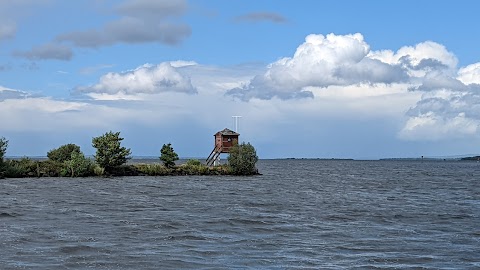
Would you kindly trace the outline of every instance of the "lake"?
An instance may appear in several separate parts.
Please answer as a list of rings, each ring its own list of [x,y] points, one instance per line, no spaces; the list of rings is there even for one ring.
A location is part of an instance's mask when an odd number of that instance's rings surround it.
[[[251,177],[216,176],[93,178],[48,178],[6,179],[0,180],[0,269],[355,269],[480,269],[480,163],[452,161],[369,161],[325,160],[260,160],[257,166],[263,175]]]

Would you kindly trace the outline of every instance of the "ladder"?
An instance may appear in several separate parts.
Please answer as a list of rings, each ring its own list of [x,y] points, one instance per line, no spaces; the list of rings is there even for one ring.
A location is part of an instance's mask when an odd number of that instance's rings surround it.
[[[222,152],[223,148],[221,146],[219,147],[215,147],[207,158],[206,161],[206,165],[208,166],[212,166],[215,160],[219,157]]]

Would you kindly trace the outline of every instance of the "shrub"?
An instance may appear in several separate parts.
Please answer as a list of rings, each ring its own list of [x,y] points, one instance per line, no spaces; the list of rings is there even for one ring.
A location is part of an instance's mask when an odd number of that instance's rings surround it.
[[[241,144],[236,144],[230,148],[230,152],[228,158],[228,164],[230,167],[233,174],[240,175],[252,175],[257,173],[255,165],[258,160],[258,156],[257,156],[255,148],[249,143],[243,143]]]
[[[63,169],[63,164],[55,161],[50,160],[46,160],[44,161],[32,161],[37,164],[36,165],[36,170],[35,172],[37,177],[57,177],[61,176],[61,172]]]
[[[93,171],[94,175],[98,176],[102,176],[106,173],[105,172],[104,168],[101,167],[97,164],[93,164]]]
[[[5,177],[15,178],[30,177],[34,177],[38,175],[37,170],[37,164],[32,160],[28,158],[23,158],[19,160],[8,160],[6,163]]]
[[[77,154],[81,153],[80,148],[78,145],[72,144],[65,144],[67,145],[63,145],[56,149],[52,150],[47,153],[47,157],[51,160],[56,161],[62,163],[71,159],[73,153],[77,153]]]
[[[131,153],[130,149],[121,146],[121,142],[124,138],[120,138],[120,132],[115,132],[110,131],[101,136],[92,139],[92,143],[93,147],[97,149],[96,151],[95,160],[100,167],[104,168],[104,172],[112,173],[115,168],[126,163]]]
[[[195,159],[191,159],[181,166],[177,168],[177,172],[180,174],[185,175],[208,175],[210,171],[208,167],[200,162],[200,161]]]
[[[89,176],[94,174],[93,162],[89,159],[85,157],[83,153],[74,151],[71,153],[71,157],[63,162],[62,176],[77,177],[82,177]]]
[[[136,170],[137,168],[138,173],[150,176],[158,176],[167,175],[171,174],[171,170],[160,164],[135,164]]]
[[[197,159],[189,159],[185,164],[185,165],[190,166],[199,166],[203,164]]]
[[[170,143],[163,145],[160,152],[161,152],[160,160],[162,161],[165,167],[169,168],[173,168],[175,165],[175,161],[179,159],[178,155],[175,152],[173,148]]]

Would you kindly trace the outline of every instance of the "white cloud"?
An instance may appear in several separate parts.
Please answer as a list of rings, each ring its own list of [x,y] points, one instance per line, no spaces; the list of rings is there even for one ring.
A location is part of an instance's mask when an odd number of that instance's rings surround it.
[[[0,86],[0,102],[4,100],[11,99],[20,99],[25,98],[30,96],[31,95],[26,92]]]
[[[132,98],[140,94],[156,94],[166,92],[178,92],[182,93],[193,94],[197,92],[196,88],[192,84],[189,77],[179,72],[177,68],[173,67],[170,63],[166,62],[156,65],[152,65],[146,64],[137,68],[134,70],[122,73],[116,73],[112,72],[102,76],[96,85],[77,87],[76,91],[89,94],[94,98],[118,100],[123,98],[132,99],[138,99],[138,97]]]
[[[443,45],[430,41],[426,41],[413,46],[405,46],[401,48],[395,53],[391,50],[375,51],[370,52],[369,58],[373,59],[377,59],[385,63],[392,65],[399,65],[406,70],[407,70],[410,76],[419,77],[425,76],[425,74],[431,71],[438,71],[442,70],[445,72],[450,73],[455,70],[458,63],[458,60],[455,55],[447,50]]]
[[[334,85],[349,85],[361,83],[392,83],[405,81],[407,77],[405,71],[398,66],[388,64],[374,58],[369,58],[370,47],[364,40],[362,35],[358,33],[350,35],[340,35],[330,34],[326,36],[320,35],[311,35],[307,36],[304,43],[298,47],[293,57],[284,58],[272,63],[263,75],[258,75],[243,87],[233,89],[227,93],[243,100],[249,100],[253,98],[268,99],[275,97],[283,99],[313,97],[312,93],[304,87],[326,87]]]
[[[440,140],[454,138],[463,138],[473,136],[477,136],[480,128],[480,120],[467,117],[465,113],[461,112],[451,117],[447,117],[429,110],[429,112],[415,116],[409,118],[404,127],[399,134],[402,139],[412,140],[416,140],[420,139],[425,140]]]
[[[2,124],[2,129],[6,132],[45,132],[50,135],[53,129],[57,132],[64,133],[79,131],[83,129],[95,130],[110,125],[114,125],[123,118],[128,120],[129,118],[127,111],[117,108],[100,105],[90,104],[83,102],[56,100],[49,97],[45,98],[8,99],[0,102],[0,121]]]
[[[306,37],[305,42],[298,47],[293,57],[283,58],[269,65],[266,72],[256,76],[243,86],[233,88],[226,93],[245,101],[264,100],[310,98],[327,100],[344,108],[348,107],[359,115],[371,112],[369,108],[376,108],[376,112],[368,114],[370,117],[387,112],[399,121],[399,137],[408,140],[439,140],[478,135],[480,118],[480,64],[474,64],[457,70],[458,59],[441,44],[430,41],[423,42],[413,46],[404,46],[395,52],[390,50],[372,51],[361,34],[345,35],[310,35]],[[327,103],[311,102],[319,105],[326,106],[333,110]],[[381,100],[385,101],[387,106],[381,107]],[[359,103],[351,102],[351,98],[355,99]],[[396,107],[392,111],[389,106]]]
[[[427,74],[422,80],[421,84],[411,89],[423,92],[421,99],[407,113],[408,118],[403,128],[399,134],[401,138],[412,140],[442,140],[454,138],[477,137],[480,133],[480,85],[475,83],[480,81],[478,69],[480,65],[477,63],[460,69],[457,76],[450,76],[439,72]]]
[[[475,63],[459,69],[457,79],[467,85],[472,84],[480,84],[480,63]]]
[[[178,60],[176,61],[171,61],[169,62],[171,66],[175,68],[191,66],[198,65],[198,63],[191,61]]]

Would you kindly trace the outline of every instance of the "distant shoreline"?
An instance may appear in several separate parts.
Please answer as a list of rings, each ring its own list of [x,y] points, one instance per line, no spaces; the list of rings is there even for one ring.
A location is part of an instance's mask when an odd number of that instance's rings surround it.
[[[336,161],[397,161],[422,161],[420,160],[429,161],[480,161],[480,156],[460,156],[456,157],[423,157],[425,158],[417,157],[399,157],[370,159],[368,158],[322,158],[307,157],[267,158],[261,158],[258,160],[322,160],[327,161],[331,160]],[[126,162],[132,164],[141,163],[145,161],[157,162],[160,158],[153,156],[140,156],[136,157],[133,157]],[[48,157],[44,156],[6,156],[5,159],[8,160],[18,160],[24,158],[41,161],[44,160],[48,160]],[[180,165],[187,161],[191,159],[205,160],[207,158],[199,158],[185,157],[178,160]],[[93,158],[93,154],[92,156],[85,156],[88,158]]]

